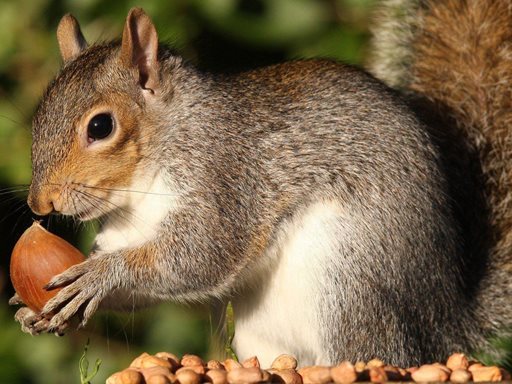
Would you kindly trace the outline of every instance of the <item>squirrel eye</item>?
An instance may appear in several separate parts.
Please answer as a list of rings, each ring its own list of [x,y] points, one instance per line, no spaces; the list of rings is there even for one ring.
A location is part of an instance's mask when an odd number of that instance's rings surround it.
[[[88,124],[87,133],[89,142],[100,140],[105,138],[111,134],[113,130],[113,119],[111,115],[107,113],[102,113],[92,117]]]

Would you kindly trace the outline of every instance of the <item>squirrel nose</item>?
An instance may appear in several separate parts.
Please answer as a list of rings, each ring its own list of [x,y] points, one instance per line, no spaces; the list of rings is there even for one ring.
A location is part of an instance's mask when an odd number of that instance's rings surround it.
[[[52,197],[52,193],[46,193],[38,190],[37,192],[31,188],[29,194],[27,201],[30,208],[36,215],[41,216],[45,216],[55,211],[55,209]]]

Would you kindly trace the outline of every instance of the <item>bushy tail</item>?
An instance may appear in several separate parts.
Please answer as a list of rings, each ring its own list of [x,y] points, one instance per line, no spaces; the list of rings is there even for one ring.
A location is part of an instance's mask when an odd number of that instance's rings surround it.
[[[512,0],[385,0],[375,27],[370,72],[396,89],[425,96],[451,115],[477,155],[483,178],[484,193],[489,207],[491,238],[488,250],[488,269],[478,288],[476,312],[483,328],[492,332],[512,326]]]

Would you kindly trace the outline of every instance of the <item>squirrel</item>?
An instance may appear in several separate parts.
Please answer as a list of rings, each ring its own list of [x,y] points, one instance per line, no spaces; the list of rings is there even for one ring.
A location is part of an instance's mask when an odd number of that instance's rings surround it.
[[[28,202],[33,212],[43,216],[54,212],[84,220],[99,218],[103,223],[88,259],[52,279],[46,289],[62,288],[38,315],[25,306],[14,315],[27,333],[64,332],[75,317],[83,327],[98,309],[130,310],[162,301],[232,301],[235,317],[234,351],[242,359],[256,354],[265,367],[280,353],[295,354],[301,365],[334,364],[342,360],[366,360],[377,357],[391,364],[407,366],[443,359],[453,351],[471,351],[485,344],[485,336],[511,323],[511,264],[506,243],[508,191],[494,191],[507,183],[492,176],[506,169],[506,159],[496,164],[500,154],[492,145],[508,145],[505,134],[506,110],[493,102],[505,102],[507,92],[492,93],[509,83],[470,77],[463,83],[457,70],[479,72],[476,62],[495,72],[474,40],[463,46],[451,29],[463,28],[457,20],[475,24],[476,2],[445,0],[418,4],[417,15],[423,20],[408,43],[411,53],[409,82],[399,92],[361,69],[328,60],[298,60],[231,75],[212,74],[197,70],[159,40],[154,24],[140,7],[129,10],[121,40],[88,45],[75,18],[68,13],[60,21],[56,34],[64,65],[44,94],[33,119],[32,176]],[[450,39],[458,50],[468,49],[468,55],[439,56],[436,49],[447,49],[445,39]],[[431,111],[444,107],[450,108],[449,118],[432,119]],[[509,57],[492,50],[488,53],[501,64]],[[447,22],[438,15],[445,8],[452,11]],[[10,304],[23,304],[15,294]]]

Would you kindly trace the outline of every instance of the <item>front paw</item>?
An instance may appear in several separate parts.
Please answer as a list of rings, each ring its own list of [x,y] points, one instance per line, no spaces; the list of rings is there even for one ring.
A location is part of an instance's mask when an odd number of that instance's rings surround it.
[[[49,319],[40,314],[37,313],[27,307],[22,307],[16,312],[15,316],[15,320],[20,323],[22,331],[29,334],[33,335],[37,335],[49,332],[54,333],[59,336],[62,336],[68,327],[68,322],[61,323],[57,328],[50,327],[50,323]]]
[[[112,275],[110,274],[108,261],[96,258],[87,260],[70,268],[61,274],[53,278],[45,288],[49,290],[59,287],[63,287],[45,306],[42,311],[42,316],[46,318],[50,318],[48,328],[52,330],[58,330],[70,321],[73,316],[79,312],[80,322],[79,327],[83,327],[95,312],[101,302],[111,289],[111,281]]]

